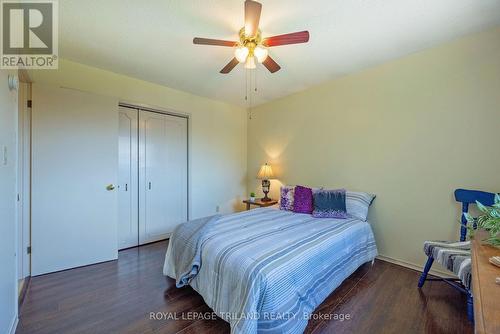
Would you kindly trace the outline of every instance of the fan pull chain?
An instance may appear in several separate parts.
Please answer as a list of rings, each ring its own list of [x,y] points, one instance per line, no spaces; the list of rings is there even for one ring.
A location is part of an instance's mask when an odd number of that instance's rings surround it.
[[[257,69],[252,70],[248,69],[245,69],[245,99],[248,109],[248,116],[251,121],[252,117],[252,112],[251,114],[253,103],[254,97],[258,91],[258,87],[257,84],[258,78]]]
[[[255,69],[254,88],[255,93],[257,93],[258,89],[257,88],[257,83],[258,69]]]
[[[249,70],[247,69],[245,69],[245,99],[248,109],[248,115],[249,119],[252,119],[251,114],[251,92],[249,88]],[[250,97],[249,95],[250,92]]]
[[[250,76],[249,80],[250,79],[249,96],[249,110],[251,110],[252,106],[253,99],[252,88],[252,79],[253,75],[252,70],[249,70]]]
[[[248,101],[248,70],[245,69],[245,101]]]

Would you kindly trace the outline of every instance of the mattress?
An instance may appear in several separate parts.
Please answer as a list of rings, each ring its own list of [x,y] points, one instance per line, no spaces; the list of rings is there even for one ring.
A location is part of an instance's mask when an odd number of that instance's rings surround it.
[[[199,246],[200,266],[196,274],[189,283],[204,299],[217,315],[230,323],[232,333],[303,333],[311,314],[319,304],[361,265],[374,259],[377,255],[377,249],[370,224],[353,218],[344,219],[315,218],[307,214],[299,214],[274,208],[260,208],[252,210],[220,217],[206,229],[196,242]],[[170,241],[165,260],[164,274],[175,279],[176,267],[185,264],[175,263]],[[172,237],[181,232],[187,222],[177,228]]]

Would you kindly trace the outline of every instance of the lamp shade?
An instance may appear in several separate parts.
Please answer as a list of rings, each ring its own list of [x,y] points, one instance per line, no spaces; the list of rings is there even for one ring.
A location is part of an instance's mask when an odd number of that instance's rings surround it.
[[[261,167],[257,175],[257,179],[264,180],[266,180],[274,178],[274,175],[271,166],[266,163],[266,164]]]

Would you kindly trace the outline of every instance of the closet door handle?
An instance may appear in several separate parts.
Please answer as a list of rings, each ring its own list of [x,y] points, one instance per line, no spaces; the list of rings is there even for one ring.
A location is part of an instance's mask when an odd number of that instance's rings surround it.
[[[151,186],[151,182],[149,182],[148,187],[150,191],[152,187]]]
[[[125,187],[125,191],[128,191],[128,185],[126,182]]]

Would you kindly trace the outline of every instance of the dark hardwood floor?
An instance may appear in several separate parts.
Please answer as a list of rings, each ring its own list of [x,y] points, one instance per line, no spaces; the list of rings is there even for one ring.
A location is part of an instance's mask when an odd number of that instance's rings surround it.
[[[160,242],[120,252],[119,260],[32,278],[30,286],[20,311],[20,318],[17,333],[107,333],[229,333],[229,325],[222,320],[188,319],[192,315],[205,313],[206,317],[211,311],[200,296],[190,288],[177,289],[173,280],[162,276],[162,268],[167,242]],[[381,261],[376,261],[373,267],[369,263],[363,266],[349,278],[319,306],[315,313],[317,319],[311,319],[305,332],[312,333],[474,333],[471,324],[467,321],[464,296],[443,282],[427,282],[422,290],[416,289],[419,274],[415,271]],[[150,320],[150,314],[159,312],[176,314],[180,319]],[[340,320],[342,316],[351,319]],[[327,316],[332,320],[322,320]]]

